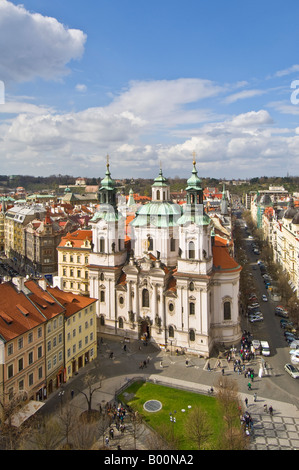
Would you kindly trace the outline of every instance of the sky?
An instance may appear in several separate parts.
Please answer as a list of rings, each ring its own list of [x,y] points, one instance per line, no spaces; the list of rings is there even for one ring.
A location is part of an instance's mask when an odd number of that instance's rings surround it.
[[[190,177],[194,153],[199,176],[232,179],[252,178],[258,176],[298,176],[299,150],[299,2],[295,0],[280,1],[200,0],[43,0],[23,0],[21,5],[18,1],[0,0],[0,174],[46,176],[59,174],[86,177],[104,177],[108,154],[112,178],[151,178],[157,176],[161,165],[166,177]]]

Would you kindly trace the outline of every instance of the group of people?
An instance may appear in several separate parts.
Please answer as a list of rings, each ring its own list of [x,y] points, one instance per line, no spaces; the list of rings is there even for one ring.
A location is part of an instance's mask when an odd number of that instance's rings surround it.
[[[109,431],[109,436],[106,436],[105,441],[106,446],[108,447],[109,445],[110,440],[114,440],[114,433],[113,424],[115,424],[115,426],[116,430],[121,432],[122,434],[125,430],[125,426],[124,422],[127,412],[126,408],[122,407],[121,403],[117,405],[116,403],[112,404],[107,402],[105,408],[105,410],[110,417],[111,421]]]
[[[249,412],[248,411],[244,411],[246,412],[242,415],[241,416],[240,421],[241,419],[241,427],[242,425],[246,434],[246,435],[250,435],[251,431],[253,427],[253,421],[251,416]]]

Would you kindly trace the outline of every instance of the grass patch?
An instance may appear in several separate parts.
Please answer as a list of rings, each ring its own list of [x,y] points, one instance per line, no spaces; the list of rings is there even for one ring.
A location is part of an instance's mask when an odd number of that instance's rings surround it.
[[[170,387],[144,382],[136,382],[129,386],[120,397],[121,401],[142,415],[145,421],[155,430],[159,432],[162,428],[175,436],[178,446],[177,450],[196,450],[195,444],[187,438],[185,428],[188,415],[193,408],[199,407],[207,412],[209,421],[209,426],[212,431],[208,444],[204,447],[211,449],[216,449],[219,438],[224,429],[224,424],[218,400],[213,397],[176,389]],[[147,400],[159,400],[162,404],[162,410],[152,413],[144,410],[143,405]],[[170,414],[175,412],[176,422],[173,424],[170,420]],[[130,398],[129,402],[126,398],[127,394],[134,394],[134,398]]]

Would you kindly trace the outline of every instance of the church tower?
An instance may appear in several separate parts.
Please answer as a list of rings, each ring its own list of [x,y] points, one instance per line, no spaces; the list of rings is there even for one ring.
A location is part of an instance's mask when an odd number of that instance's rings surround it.
[[[122,267],[126,261],[127,257],[127,252],[125,248],[125,219],[118,210],[117,205],[117,192],[114,180],[111,177],[109,165],[109,157],[107,157],[107,167],[105,176],[101,183],[99,190],[99,198],[100,202],[99,209],[94,215],[90,222],[92,229],[92,252],[90,255],[90,293],[91,297],[99,299],[97,310],[98,316],[103,315],[114,323],[114,309],[115,286],[120,275]]]
[[[208,275],[212,268],[212,257],[211,232],[213,225],[211,220],[205,212],[203,202],[203,193],[201,185],[201,181],[197,174],[196,163],[194,158],[193,163],[192,175],[187,182],[187,203],[183,208],[183,216],[178,220],[179,230],[179,237],[180,255],[178,261],[178,272],[201,275],[199,274]]]

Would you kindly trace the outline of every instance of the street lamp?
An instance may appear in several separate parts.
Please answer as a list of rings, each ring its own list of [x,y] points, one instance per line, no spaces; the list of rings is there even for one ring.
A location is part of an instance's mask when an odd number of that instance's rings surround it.
[[[176,410],[174,410],[172,414],[172,412],[169,413],[170,418],[170,422],[174,423],[172,425],[172,432],[174,438],[174,426],[176,422],[176,416],[175,418]]]
[[[65,390],[61,391],[58,393],[58,395],[60,399],[60,404],[61,412],[62,414],[62,400],[65,392],[63,391]]]

